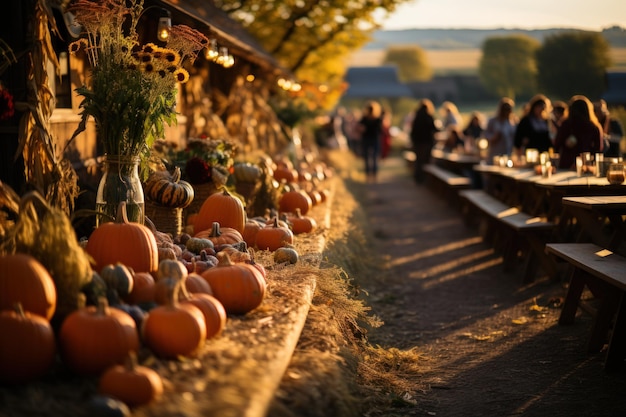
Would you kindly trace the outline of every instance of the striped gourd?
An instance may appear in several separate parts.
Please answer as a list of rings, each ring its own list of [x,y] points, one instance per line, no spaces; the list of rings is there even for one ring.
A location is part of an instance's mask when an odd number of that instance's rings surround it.
[[[180,179],[181,173],[180,168],[176,167],[173,173],[166,171],[160,171],[152,173],[148,178],[144,187],[144,191],[149,199],[165,207],[180,208],[186,207],[193,201],[194,195],[194,190],[190,183]]]

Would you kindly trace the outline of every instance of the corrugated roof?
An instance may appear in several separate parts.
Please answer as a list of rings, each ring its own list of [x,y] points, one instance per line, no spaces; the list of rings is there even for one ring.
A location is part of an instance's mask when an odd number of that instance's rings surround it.
[[[344,98],[388,98],[411,97],[413,96],[411,89],[406,85],[399,81],[396,66],[378,66],[376,67],[353,67],[349,68],[344,79],[349,87],[343,95]]]
[[[206,26],[211,34],[215,35],[219,42],[230,49],[232,54],[237,55],[264,68],[277,71],[283,74],[291,73],[285,68],[271,55],[263,47],[241,24],[231,18],[210,0],[156,0],[153,2],[162,4],[172,11],[186,16]],[[191,26],[206,33],[202,28],[186,23]],[[177,23],[173,17],[173,24]]]

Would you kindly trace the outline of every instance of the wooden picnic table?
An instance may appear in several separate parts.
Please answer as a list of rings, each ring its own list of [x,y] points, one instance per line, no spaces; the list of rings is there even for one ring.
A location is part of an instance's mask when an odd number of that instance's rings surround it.
[[[564,197],[562,201],[565,215],[569,218],[575,219],[572,226],[573,232],[568,233],[577,242],[590,241],[626,256],[626,223],[623,218],[626,214],[626,195],[595,195],[593,196],[580,196]]]
[[[431,159],[434,164],[454,173],[467,176],[471,174],[475,165],[480,164],[481,160],[480,156],[476,155],[472,155],[455,152],[447,152],[441,149],[434,148],[431,152]]]

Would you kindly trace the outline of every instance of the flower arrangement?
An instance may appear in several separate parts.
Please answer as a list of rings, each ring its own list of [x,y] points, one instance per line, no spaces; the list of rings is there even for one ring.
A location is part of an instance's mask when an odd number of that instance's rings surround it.
[[[189,76],[182,64],[196,60],[197,52],[209,44],[208,38],[198,31],[183,25],[176,25],[171,28],[167,48],[150,43],[143,45],[139,43],[137,25],[143,11],[143,0],[76,0],[68,9],[75,14],[77,22],[82,25],[86,36],[71,44],[70,52],[74,54],[81,50],[85,51],[92,69],[89,85],[82,86],[76,90],[84,98],[80,106],[82,119],[73,137],[85,130],[88,117],[92,116],[95,120],[98,139],[105,154],[136,156],[146,154],[155,139],[163,137],[165,123],[170,125],[176,121],[174,107],[176,102],[177,84],[186,82]]]
[[[172,168],[176,166],[180,168],[184,179],[194,185],[212,183],[217,187],[225,185],[233,169],[235,155],[238,147],[231,141],[224,139],[212,139],[203,137],[201,138],[190,138],[185,149],[179,150],[173,147],[171,143],[157,142],[155,149],[159,155],[159,158]]]

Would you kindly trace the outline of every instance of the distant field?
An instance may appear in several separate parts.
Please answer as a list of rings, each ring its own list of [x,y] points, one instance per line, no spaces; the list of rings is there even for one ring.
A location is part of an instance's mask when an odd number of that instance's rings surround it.
[[[429,62],[435,74],[456,73],[471,73],[477,70],[482,51],[479,49],[461,49],[455,50],[451,49],[449,50],[426,50]],[[385,50],[363,50],[355,53],[349,63],[350,66],[376,66],[381,65],[385,54]],[[613,61],[613,69],[626,70],[626,48],[613,48],[611,54]]]

